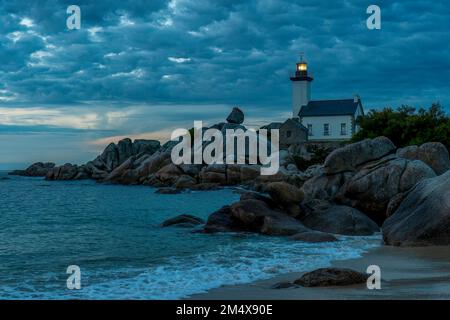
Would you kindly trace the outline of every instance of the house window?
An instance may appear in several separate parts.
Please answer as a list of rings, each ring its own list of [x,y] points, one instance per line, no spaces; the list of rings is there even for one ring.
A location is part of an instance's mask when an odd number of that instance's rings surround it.
[[[347,130],[346,123],[341,123],[341,135],[347,135]]]
[[[308,130],[308,134],[309,136],[313,136],[312,125],[313,124],[308,124],[307,126]]]
[[[329,136],[330,134],[330,126],[327,122],[325,125],[324,123],[324,131],[323,135],[325,136]]]
[[[289,138],[292,136],[292,131],[287,131],[286,133],[286,137]]]

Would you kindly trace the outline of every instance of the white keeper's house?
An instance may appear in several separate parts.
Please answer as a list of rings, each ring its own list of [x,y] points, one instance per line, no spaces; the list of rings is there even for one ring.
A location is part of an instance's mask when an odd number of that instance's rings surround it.
[[[302,60],[296,64],[296,70],[294,75],[290,79],[292,83],[292,103],[293,119],[298,119],[301,124],[308,130],[308,141],[343,141],[351,139],[352,135],[359,130],[357,118],[364,115],[364,112],[360,97],[357,95],[350,99],[332,100],[311,100],[311,84],[313,80],[312,76],[308,75],[308,67],[307,62]]]

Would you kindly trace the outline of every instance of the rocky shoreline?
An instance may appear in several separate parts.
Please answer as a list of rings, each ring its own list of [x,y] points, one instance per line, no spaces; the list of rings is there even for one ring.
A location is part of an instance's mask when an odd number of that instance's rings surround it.
[[[443,144],[434,142],[398,149],[387,137],[378,137],[346,145],[329,153],[322,164],[315,164],[302,171],[298,169],[295,158],[300,156],[304,159],[311,155],[298,153],[298,148],[280,149],[280,170],[276,175],[260,176],[260,165],[215,164],[211,165],[174,165],[171,160],[171,151],[176,142],[171,141],[161,146],[160,141],[123,139],[116,144],[112,143],[94,160],[80,166],[72,164],[56,166],[52,163],[36,163],[25,170],[12,172],[11,174],[31,176],[45,176],[45,180],[69,180],[92,179],[102,183],[113,183],[129,185],[141,184],[158,188],[157,193],[172,194],[188,190],[212,190],[226,186],[241,186],[248,190],[241,195],[240,201],[226,206],[211,214],[201,229],[196,228],[196,232],[212,233],[219,232],[252,232],[275,236],[289,236],[298,241],[322,242],[338,240],[333,236],[337,234],[357,236],[368,235],[382,231],[385,244],[399,246],[450,245],[450,163],[448,151]],[[234,109],[227,121],[213,126],[223,132],[227,129],[242,128],[243,115]],[[180,223],[186,225],[186,221],[179,219]]]

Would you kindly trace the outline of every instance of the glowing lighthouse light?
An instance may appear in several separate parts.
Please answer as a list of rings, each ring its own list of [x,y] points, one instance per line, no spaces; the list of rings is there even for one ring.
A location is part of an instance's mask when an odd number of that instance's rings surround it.
[[[299,62],[301,63],[297,63],[297,71],[307,71],[307,63],[305,62]]]

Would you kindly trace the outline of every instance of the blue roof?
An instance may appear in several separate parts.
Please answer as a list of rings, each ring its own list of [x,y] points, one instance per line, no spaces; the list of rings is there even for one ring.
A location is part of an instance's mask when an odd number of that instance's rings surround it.
[[[356,112],[358,107],[361,103],[361,101],[355,102],[354,99],[344,99],[342,100],[331,100],[311,101],[305,106],[302,107],[299,113],[299,117],[310,116],[321,116],[344,115],[354,115]]]

